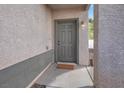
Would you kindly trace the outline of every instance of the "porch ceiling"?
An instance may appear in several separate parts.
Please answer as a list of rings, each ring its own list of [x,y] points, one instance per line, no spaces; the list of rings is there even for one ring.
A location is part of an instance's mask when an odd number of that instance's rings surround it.
[[[48,4],[49,7],[53,10],[67,9],[76,8],[82,8],[82,10],[87,10],[89,6],[88,4]]]

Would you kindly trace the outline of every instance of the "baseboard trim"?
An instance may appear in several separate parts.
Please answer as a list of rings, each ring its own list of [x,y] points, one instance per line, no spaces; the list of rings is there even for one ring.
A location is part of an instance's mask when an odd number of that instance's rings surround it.
[[[43,75],[43,73],[52,65],[52,61],[51,63],[49,63],[45,69],[32,81],[26,88],[30,88],[38,79],[39,77]]]

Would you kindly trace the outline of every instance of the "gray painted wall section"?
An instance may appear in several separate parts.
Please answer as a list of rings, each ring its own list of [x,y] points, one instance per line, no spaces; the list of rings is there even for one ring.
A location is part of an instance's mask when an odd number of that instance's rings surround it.
[[[28,59],[22,62],[16,64],[0,71],[0,87],[4,87],[7,88],[5,87],[14,88],[20,88],[27,87],[35,77],[39,74],[40,74],[40,73],[50,62],[54,62],[54,53],[53,49],[44,53]]]
[[[98,35],[96,35],[97,44],[94,45],[97,45],[97,50],[95,51],[97,55],[98,56],[95,64],[96,64],[95,68],[97,68],[94,70],[98,72],[95,72],[95,81],[96,87],[124,87],[124,5],[99,5],[98,10],[98,17],[97,15],[98,20],[97,21],[99,22],[96,22],[98,27],[96,30]]]

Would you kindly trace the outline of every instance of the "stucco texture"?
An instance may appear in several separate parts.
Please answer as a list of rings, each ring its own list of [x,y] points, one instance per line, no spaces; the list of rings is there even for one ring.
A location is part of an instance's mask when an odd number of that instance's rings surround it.
[[[0,70],[7,67],[22,61],[29,58],[40,54],[52,49],[52,27],[51,10],[45,5],[0,5]]]
[[[96,25],[96,34],[97,34],[95,38],[95,44],[97,49],[95,49],[95,54],[97,54],[96,58],[95,67],[95,86],[98,87],[124,87],[124,5],[98,5],[97,10],[99,12],[95,12],[97,13],[97,16],[95,16],[97,20]]]

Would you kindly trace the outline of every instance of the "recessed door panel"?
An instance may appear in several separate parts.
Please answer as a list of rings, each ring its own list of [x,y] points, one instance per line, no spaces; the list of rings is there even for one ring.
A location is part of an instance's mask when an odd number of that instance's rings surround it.
[[[76,21],[74,20],[68,20],[64,21],[57,21],[56,24],[56,61],[63,62],[76,62],[76,56],[77,58],[76,53],[77,55],[76,49],[77,51],[76,46],[76,34],[77,36],[76,32],[77,34],[76,28],[77,24],[76,26]]]

